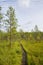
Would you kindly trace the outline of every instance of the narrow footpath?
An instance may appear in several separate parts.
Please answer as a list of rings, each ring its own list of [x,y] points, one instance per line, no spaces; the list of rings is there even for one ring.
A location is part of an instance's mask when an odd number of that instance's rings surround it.
[[[27,53],[23,47],[21,43],[20,46],[21,44],[22,54],[22,58],[21,65],[28,65],[27,58]]]

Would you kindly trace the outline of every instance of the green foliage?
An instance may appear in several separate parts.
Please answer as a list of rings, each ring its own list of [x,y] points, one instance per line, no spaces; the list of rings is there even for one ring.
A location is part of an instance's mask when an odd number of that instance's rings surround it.
[[[35,41],[33,45],[30,41],[21,40],[23,41],[21,41],[24,48],[27,52],[28,60],[28,64],[31,65],[43,65],[43,43],[42,42],[38,43],[39,42],[35,43]]]
[[[0,7],[0,30],[1,32],[2,25],[3,15],[1,11],[2,11],[1,5]]]
[[[12,31],[15,32],[16,31],[16,27],[17,27],[17,20],[15,15],[15,10],[13,9],[13,7],[9,7],[9,9],[7,10],[7,14],[6,15],[8,17],[8,19],[6,19],[6,22],[8,23],[9,26],[8,29],[9,31]],[[14,31],[13,30],[14,30]]]
[[[5,42],[3,43],[4,42],[0,43],[0,64],[3,65],[7,65],[5,64],[10,65],[20,65],[21,61],[21,57],[22,55],[20,46],[18,42],[16,41],[12,44],[12,48],[9,48],[9,42]]]
[[[7,64],[8,65],[20,65],[22,60],[22,50],[20,45],[20,41],[21,42],[25,50],[26,50],[28,59],[27,58],[28,64],[29,65],[40,65],[38,64],[43,65],[43,41],[42,38],[43,40],[42,34],[43,36],[43,33],[39,32],[41,33],[37,32],[39,33],[33,33],[34,32],[30,33],[24,33],[24,32],[21,34],[25,36],[22,37],[20,32],[19,34],[19,32],[12,35],[11,39],[12,43],[11,41],[12,47],[10,49],[10,43],[9,36],[10,38],[10,33],[3,33],[2,31],[3,36],[2,34],[2,41],[0,41],[0,64],[3,65]],[[37,36],[41,37],[37,39]],[[40,38],[40,42],[38,42],[39,40]],[[1,36],[1,31],[0,34]],[[36,36],[34,35],[36,34]],[[22,39],[21,40],[21,38],[22,38]],[[36,41],[37,41],[37,42],[36,43]]]
[[[3,18],[3,14],[1,12],[2,9],[0,5],[0,23],[2,18]]]

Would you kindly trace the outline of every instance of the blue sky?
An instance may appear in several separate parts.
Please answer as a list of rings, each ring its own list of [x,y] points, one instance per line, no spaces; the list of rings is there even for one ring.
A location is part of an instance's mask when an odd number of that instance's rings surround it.
[[[18,20],[18,24],[21,26],[17,28],[17,30],[22,29],[25,31],[30,31],[35,27],[33,26],[38,25],[39,28],[42,32],[43,30],[43,0],[0,0],[0,4],[3,8],[3,11],[6,12],[6,11],[9,6],[13,6],[14,7],[16,12],[16,16]],[[6,2],[5,3],[5,1],[6,1]]]

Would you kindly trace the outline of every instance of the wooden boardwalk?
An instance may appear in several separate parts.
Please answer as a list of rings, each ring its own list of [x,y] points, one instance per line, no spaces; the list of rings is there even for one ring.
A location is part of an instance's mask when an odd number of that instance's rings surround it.
[[[21,65],[28,65],[27,58],[27,53],[23,47],[21,43],[20,46],[21,44],[22,54],[22,58]]]

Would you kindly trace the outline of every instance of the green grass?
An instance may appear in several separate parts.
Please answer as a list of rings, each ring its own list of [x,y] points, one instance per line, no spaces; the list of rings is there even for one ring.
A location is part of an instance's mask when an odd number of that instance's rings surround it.
[[[33,43],[29,41],[21,40],[23,41],[21,41],[24,48],[27,52],[28,62],[28,64],[31,64],[31,61],[33,65],[35,64],[36,65],[43,65],[43,43],[42,42],[40,43]]]
[[[9,42],[5,41],[1,41],[3,42],[0,42],[0,65],[21,65],[22,54],[22,50],[20,44],[18,41],[12,42],[12,47],[10,49],[9,44]],[[40,43],[38,42],[36,43],[35,41],[34,43],[31,41],[21,40],[20,42],[21,42],[23,46],[27,53],[27,57],[28,65],[43,65],[43,43],[41,41]]]
[[[20,45],[17,41],[13,43],[12,42],[12,47],[11,49],[8,45],[9,43],[4,41],[3,43],[0,43],[0,65],[20,65],[21,63],[22,53],[21,50],[22,52]]]

